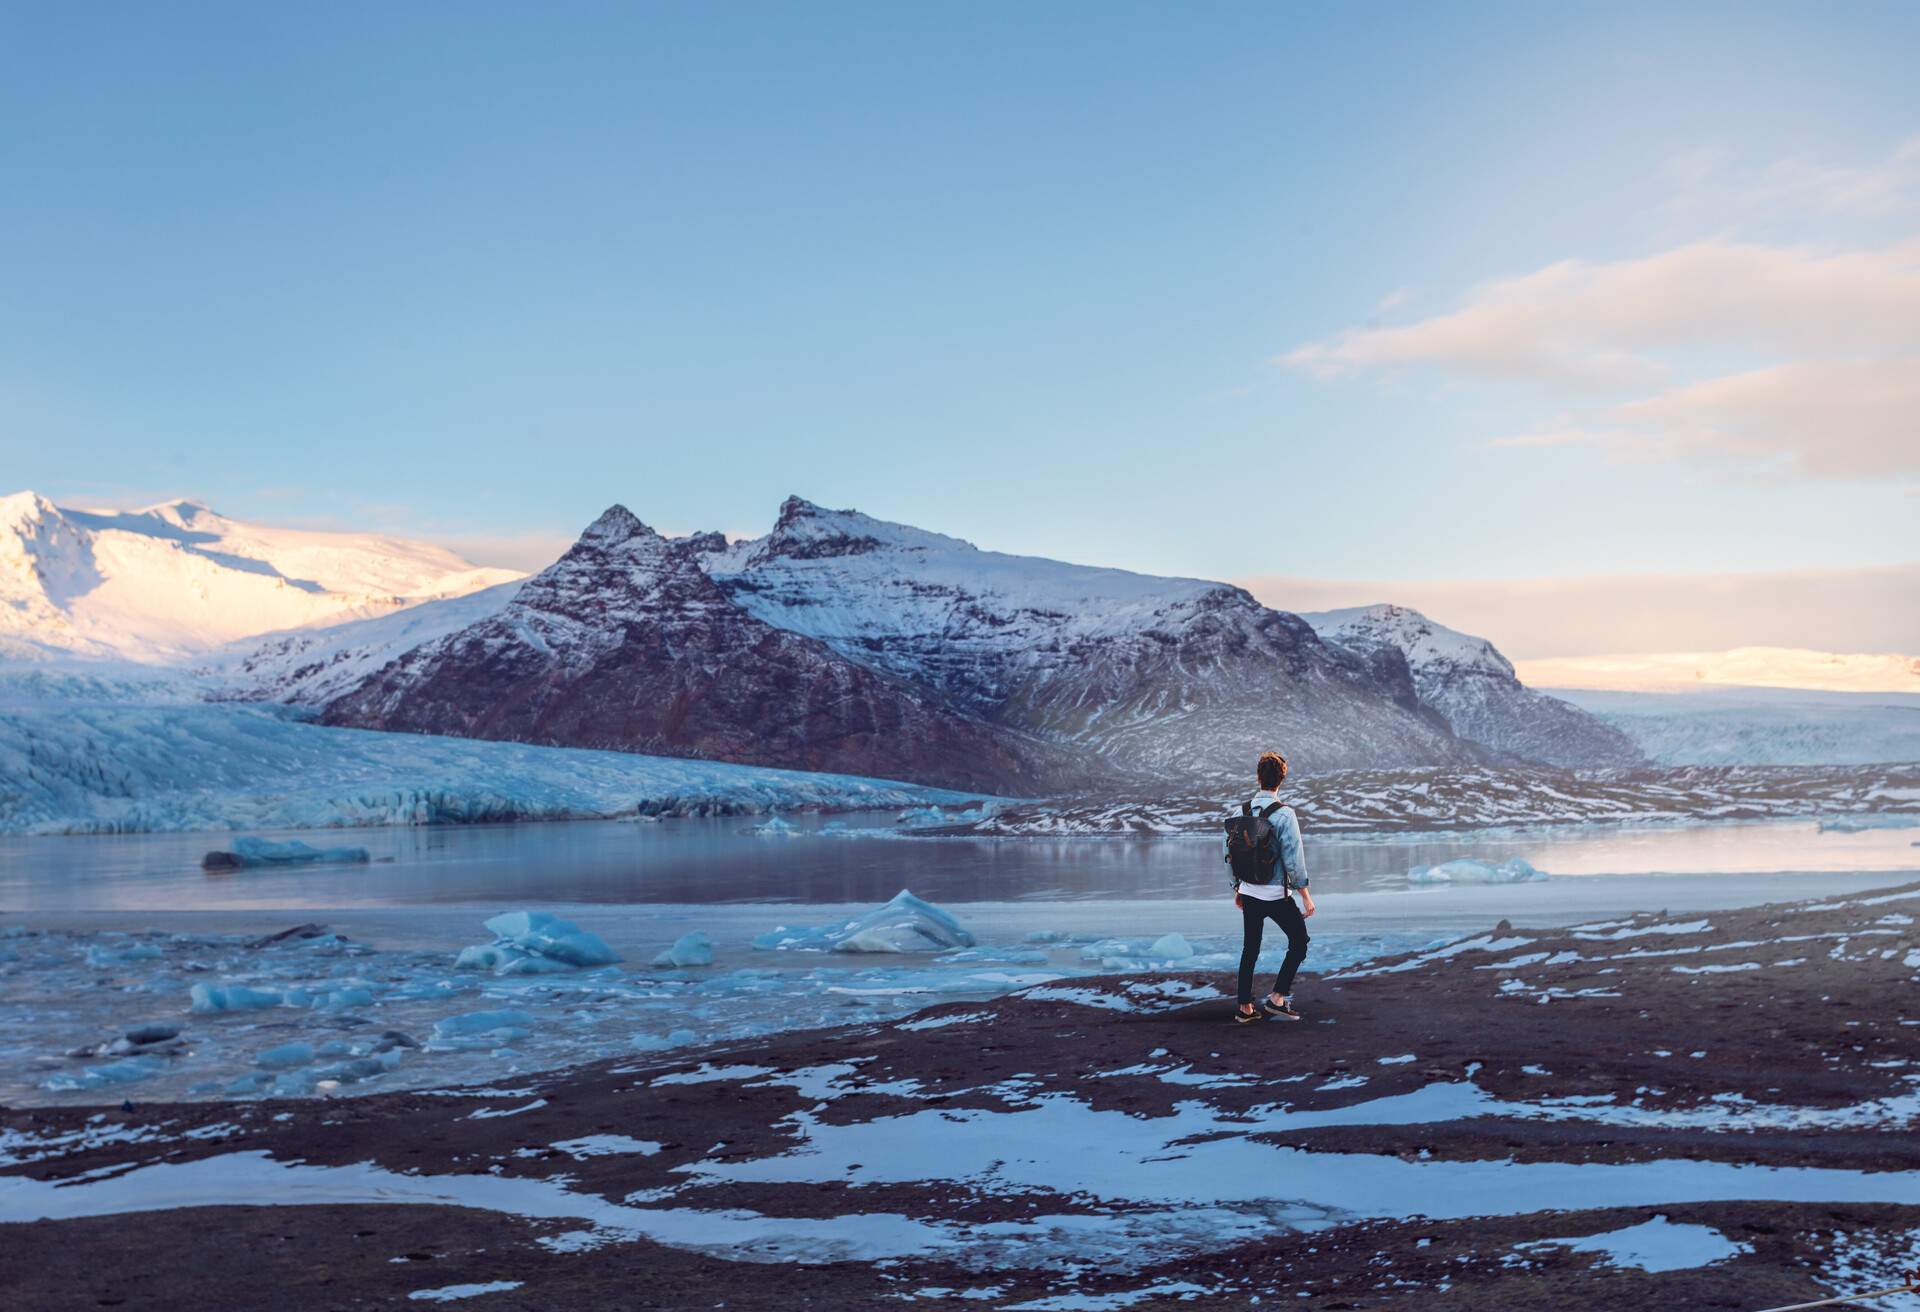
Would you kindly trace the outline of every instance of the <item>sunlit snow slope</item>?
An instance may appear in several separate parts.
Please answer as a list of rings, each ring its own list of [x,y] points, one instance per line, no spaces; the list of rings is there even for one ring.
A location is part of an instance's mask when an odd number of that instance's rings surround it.
[[[149,663],[179,661],[250,635],[322,623],[385,615],[425,599],[458,596],[518,578],[515,571],[477,567],[440,547],[378,535],[265,527],[231,520],[191,501],[175,501],[132,511],[93,511],[59,507],[31,491],[0,497],[0,656],[29,657],[63,654],[119,658]]]

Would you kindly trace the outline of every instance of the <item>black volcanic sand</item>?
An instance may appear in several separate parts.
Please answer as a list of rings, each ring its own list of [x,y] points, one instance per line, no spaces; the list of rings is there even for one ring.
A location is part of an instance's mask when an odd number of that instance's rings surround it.
[[[697,1251],[615,1233],[578,1245],[588,1223],[422,1203],[193,1207],[0,1226],[0,1301],[9,1307],[365,1308],[408,1305],[411,1292],[501,1280],[521,1286],[455,1302],[474,1309],[941,1306],[995,1308],[1071,1294],[1090,1300],[1055,1306],[1377,1308],[1762,1308],[1856,1288],[1920,1236],[1920,1207],[1909,1203],[1721,1201],[1585,1209],[1577,1190],[1523,1214],[1436,1221],[1329,1216],[1307,1230],[1212,1223],[1210,1207],[1283,1213],[1307,1192],[1274,1177],[1271,1201],[1115,1200],[1113,1191],[1055,1192],[1018,1173],[977,1170],[989,1124],[954,1152],[956,1178],[862,1182],[886,1161],[849,1162],[834,1183],[711,1179],[743,1164],[792,1152],[805,1134],[918,1114],[934,1124],[899,1141],[907,1153],[962,1143],[966,1122],[1064,1100],[1135,1127],[1199,1108],[1211,1122],[1160,1155],[1174,1160],[1228,1140],[1271,1162],[1270,1145],[1432,1164],[1709,1162],[1838,1168],[1911,1184],[1920,1160],[1911,1107],[1920,1074],[1920,885],[1855,898],[1539,932],[1502,926],[1460,948],[1300,982],[1305,1022],[1232,1025],[1229,1002],[1185,976],[1109,977],[930,1009],[903,1022],[803,1033],[515,1079],[514,1090],[395,1094],[348,1099],[0,1112],[0,1201],[10,1179],[110,1181],[138,1167],[244,1152],[309,1164],[376,1163],[394,1172],[542,1181],[639,1209],[732,1209],[784,1219],[893,1214],[951,1227],[957,1243],[892,1260],[800,1260],[742,1247]],[[1655,1217],[1714,1228],[1739,1250],[1715,1264],[1650,1273],[1561,1246],[1515,1247],[1637,1226]],[[1437,1085],[1526,1106],[1426,1124],[1289,1125],[1289,1115],[1365,1104]],[[1145,1263],[974,1234],[969,1228],[1039,1217],[1132,1225],[1149,1241]],[[1083,1173],[1111,1165],[1122,1192],[1158,1167],[1090,1141],[1057,1145]],[[658,1142],[659,1152],[579,1157],[552,1144],[608,1133]],[[1779,1108],[1860,1110],[1783,1124]],[[688,1215],[687,1242],[728,1242]],[[1422,1212],[1416,1190],[1394,1212]]]

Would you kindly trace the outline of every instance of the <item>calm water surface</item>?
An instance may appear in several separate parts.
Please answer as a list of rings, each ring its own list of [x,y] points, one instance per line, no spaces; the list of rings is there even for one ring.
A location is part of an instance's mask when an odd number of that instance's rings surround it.
[[[268,833],[321,845],[368,847],[374,864],[204,874],[198,864],[207,850],[230,845],[231,835],[209,833],[0,839],[0,910],[188,910],[561,902],[621,904],[742,902],[853,903],[882,901],[904,886],[938,902],[1206,897],[1222,891],[1224,876],[1212,839],[947,840],[810,836],[823,820],[794,816],[800,838],[761,837],[741,818],[640,823],[596,822]],[[1319,890],[1343,892],[1403,886],[1408,868],[1467,856],[1497,861],[1518,855],[1554,876],[1920,870],[1919,830],[1899,829],[1823,834],[1809,821],[1649,827],[1579,826],[1410,838],[1307,838],[1309,870]],[[837,817],[852,827],[891,825],[889,815]]]

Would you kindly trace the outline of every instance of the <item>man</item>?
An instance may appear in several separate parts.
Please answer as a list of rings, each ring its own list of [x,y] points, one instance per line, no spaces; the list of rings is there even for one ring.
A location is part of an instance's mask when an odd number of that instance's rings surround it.
[[[1275,751],[1261,755],[1256,767],[1258,788],[1248,802],[1229,810],[1227,821],[1226,860],[1234,872],[1235,903],[1243,915],[1243,948],[1239,967],[1236,1023],[1252,1023],[1271,1017],[1288,1020],[1301,1019],[1291,1003],[1291,986],[1310,942],[1304,919],[1316,913],[1304,864],[1303,847],[1296,812],[1279,802],[1278,791],[1289,771],[1286,759]],[[1265,922],[1270,919],[1287,935],[1288,948],[1271,992],[1257,1009],[1252,1001],[1252,981],[1262,943]]]

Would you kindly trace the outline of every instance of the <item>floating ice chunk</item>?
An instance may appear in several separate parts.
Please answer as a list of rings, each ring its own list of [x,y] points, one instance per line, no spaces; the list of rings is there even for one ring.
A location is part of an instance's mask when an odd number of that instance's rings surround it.
[[[526,1037],[535,1027],[535,1020],[528,1012],[512,1009],[503,1009],[462,1014],[443,1018],[435,1024],[433,1034],[435,1045],[442,1048],[492,1048]]]
[[[1415,867],[1408,872],[1407,879],[1412,884],[1508,884],[1546,880],[1548,876],[1520,858],[1512,858],[1496,864],[1474,859],[1457,859],[1436,865]]]
[[[759,825],[751,826],[742,831],[753,836],[772,838],[788,838],[800,836],[801,831],[795,826],[776,815],[772,815]]]
[[[1071,937],[1067,932],[1058,930],[1036,930],[1027,934],[1024,941],[1031,944],[1051,944],[1062,943],[1070,941]]]
[[[664,1037],[650,1034],[637,1034],[632,1037],[631,1044],[637,1051],[658,1051],[691,1044],[697,1040],[697,1035],[692,1029],[674,1029]]]
[[[496,916],[485,922],[485,927],[494,933],[498,940],[518,947],[528,952],[579,967],[601,966],[619,962],[622,958],[597,935],[581,929],[572,922],[545,912],[515,911]]]
[[[356,864],[370,862],[368,849],[357,847],[317,848],[298,840],[279,842],[248,836],[235,839],[233,851],[209,851],[202,860],[202,867],[209,870],[312,864]]]
[[[275,1084],[275,1077],[269,1071],[256,1071],[239,1077],[226,1084],[222,1090],[223,1094],[230,1097],[248,1096],[266,1091]]]
[[[43,1082],[42,1088],[55,1092],[86,1091],[136,1082],[157,1075],[165,1066],[164,1058],[154,1055],[140,1055],[75,1072],[59,1072]]]
[[[1194,950],[1182,934],[1170,932],[1155,940],[1149,947],[1149,954],[1156,959],[1167,960],[1181,960],[1194,956]]]
[[[268,1070],[285,1070],[308,1064],[315,1059],[315,1051],[311,1044],[301,1042],[291,1042],[267,1049],[256,1055],[255,1064]]]
[[[961,809],[949,810],[933,805],[907,808],[898,815],[896,823],[899,827],[911,829],[941,827],[973,823],[986,818],[991,814],[991,809],[983,805]]]
[[[807,928],[779,927],[752,940],[755,948],[765,950],[788,949],[845,952],[896,953],[929,952],[974,946],[976,940],[950,913],[903,890],[887,903],[839,924]]]
[[[710,966],[713,961],[713,942],[705,932],[693,931],[682,936],[669,948],[658,954],[652,961],[653,966],[670,967],[687,967]]]
[[[1817,832],[1862,832],[1873,829],[1911,828],[1920,827],[1920,815],[1895,813],[1869,813],[1821,817],[1818,821]]]
[[[90,946],[85,955],[86,965],[97,968],[159,958],[162,954],[160,949],[154,945],[137,943],[116,947],[100,944]]]
[[[373,1001],[373,993],[368,987],[349,987],[330,991],[314,998],[309,1005],[316,1010],[340,1011],[369,1006]]]
[[[190,1011],[197,1014],[205,1014],[271,1008],[282,1005],[285,1000],[283,993],[237,985],[212,985],[197,983],[190,988]]]

